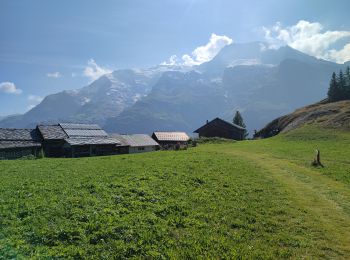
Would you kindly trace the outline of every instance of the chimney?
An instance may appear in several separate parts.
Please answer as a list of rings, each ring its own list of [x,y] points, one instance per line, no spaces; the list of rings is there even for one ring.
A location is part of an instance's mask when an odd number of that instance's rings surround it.
[[[208,122],[210,121],[206,120],[206,124],[210,123]]]

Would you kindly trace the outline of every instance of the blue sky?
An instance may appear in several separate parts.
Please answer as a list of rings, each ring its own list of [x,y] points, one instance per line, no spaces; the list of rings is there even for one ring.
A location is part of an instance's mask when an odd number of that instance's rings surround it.
[[[79,88],[89,83],[92,79],[83,74],[87,66],[109,70],[121,68],[146,67],[159,64],[173,55],[180,57],[184,54],[190,54],[199,46],[205,45],[212,34],[227,36],[235,42],[245,42],[257,40],[266,40],[266,32],[263,27],[273,31],[273,26],[278,29],[274,33],[280,33],[283,28],[297,24],[301,20],[322,24],[325,30],[350,32],[349,1],[301,0],[267,0],[263,1],[255,0],[245,1],[225,0],[148,0],[106,0],[102,1],[78,0],[71,1],[65,0],[56,1],[38,0],[27,1],[15,0],[0,0],[0,116],[16,113],[23,113],[30,107],[38,103],[43,96],[63,90]],[[350,41],[344,36],[338,43],[344,45]],[[294,39],[295,46],[300,46],[298,42]],[[275,27],[278,21],[281,28]]]

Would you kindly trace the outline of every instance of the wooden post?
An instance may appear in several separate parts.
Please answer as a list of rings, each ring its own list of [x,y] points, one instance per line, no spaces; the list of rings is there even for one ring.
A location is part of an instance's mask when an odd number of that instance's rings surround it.
[[[320,150],[316,149],[316,157],[312,163],[312,166],[316,166],[315,167],[319,166],[324,167],[322,163],[321,164],[320,155]]]

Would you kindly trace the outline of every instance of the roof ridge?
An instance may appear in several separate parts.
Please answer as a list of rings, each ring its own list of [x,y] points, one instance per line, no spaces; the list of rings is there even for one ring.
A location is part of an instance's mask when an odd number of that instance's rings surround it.
[[[0,130],[35,130],[35,128],[0,128]]]
[[[194,131],[194,133],[196,133],[201,129],[207,125],[212,123],[213,121],[218,120],[219,120],[231,126],[242,130],[247,129],[243,127],[233,123],[227,121],[218,117],[217,117],[208,122],[204,124]]]

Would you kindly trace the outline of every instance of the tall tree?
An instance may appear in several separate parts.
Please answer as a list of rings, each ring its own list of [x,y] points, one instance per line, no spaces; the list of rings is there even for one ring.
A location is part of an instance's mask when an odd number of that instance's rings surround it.
[[[339,95],[338,100],[342,100],[346,99],[347,94],[346,91],[346,77],[344,75],[342,70],[340,70],[338,77],[338,81]]]
[[[350,68],[348,65],[345,72],[345,93],[346,99],[350,99]]]
[[[242,116],[241,115],[239,111],[236,111],[235,115],[233,119],[233,123],[240,126],[245,127]]]
[[[328,97],[331,102],[337,101],[339,94],[338,82],[337,77],[335,72],[334,71],[331,78],[330,85],[328,91]]]
[[[238,110],[237,110],[233,119],[233,123],[244,128],[245,128],[244,134],[244,138],[245,140],[248,136],[249,135],[247,129],[246,131],[246,126],[244,122],[243,118]]]

